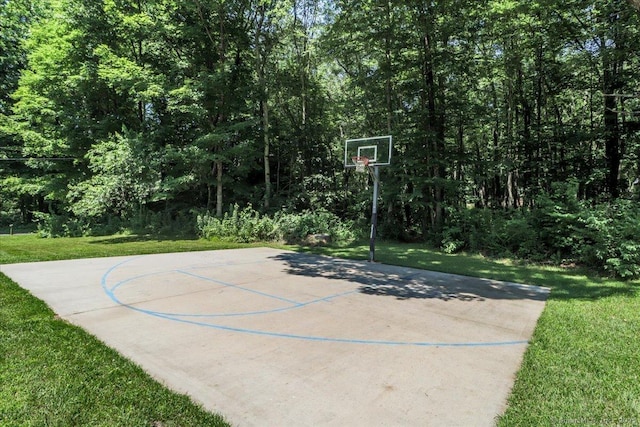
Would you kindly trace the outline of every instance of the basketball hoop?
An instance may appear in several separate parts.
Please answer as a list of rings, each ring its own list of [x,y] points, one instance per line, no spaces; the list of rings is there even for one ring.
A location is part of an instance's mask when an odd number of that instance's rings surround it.
[[[369,249],[369,262],[375,262],[375,243],[377,224],[377,207],[380,177],[379,172],[380,166],[389,166],[391,162],[393,139],[391,135],[379,136],[351,139],[346,139],[344,147],[344,169],[354,169],[358,173],[369,173],[370,177],[364,176],[367,180],[367,187],[371,182],[373,185],[373,191],[370,242]]]
[[[369,163],[369,158],[365,156],[355,156],[351,158],[353,159],[352,160],[355,165],[355,171],[360,173],[364,173]]]

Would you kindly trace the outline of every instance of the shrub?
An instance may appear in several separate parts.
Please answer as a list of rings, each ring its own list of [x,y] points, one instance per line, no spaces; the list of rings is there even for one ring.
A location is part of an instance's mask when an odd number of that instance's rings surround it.
[[[442,232],[441,248],[448,253],[453,253],[462,250],[469,250],[477,252],[485,252],[491,254],[517,253],[517,243],[521,239],[516,235],[527,231],[518,225],[522,220],[517,212],[507,213],[502,211],[487,209],[461,209],[459,210],[447,210],[447,223]],[[517,233],[513,232],[510,228],[514,229]]]
[[[220,219],[209,215],[199,215],[197,219],[197,227],[199,235],[204,238],[217,238],[245,243],[263,241],[284,241],[290,243],[301,243],[311,234],[328,234],[333,242],[340,243],[350,242],[356,238],[353,228],[353,224],[349,221],[342,221],[335,215],[325,210],[307,211],[299,213],[278,212],[272,217],[261,215],[250,205],[241,209],[238,205],[234,205],[231,210]]]
[[[556,186],[554,193],[540,195],[533,209],[508,211],[484,209],[465,209],[449,213],[447,225],[443,231],[441,245],[442,250],[449,253],[465,249],[486,253],[490,255],[512,257],[537,261],[574,261],[605,273],[628,279],[640,277],[640,205],[637,201],[623,200],[597,205],[591,205],[577,200],[568,185]]]
[[[37,232],[40,237],[73,237],[111,235],[124,232],[138,234],[167,235],[175,236],[177,235],[194,236],[194,213],[179,213],[173,215],[168,212],[155,212],[145,209],[141,209],[128,218],[108,215],[97,218],[78,217],[73,215],[60,215],[38,212],[34,212],[35,221],[37,225]]]
[[[34,212],[35,220],[37,224],[37,232],[38,236],[47,238],[54,237],[59,237],[63,236],[68,237],[80,237],[90,234],[90,225],[86,222],[74,217],[63,215],[48,214],[40,212]]]
[[[308,235],[313,234],[328,234],[333,242],[340,243],[345,243],[353,241],[357,238],[357,234],[354,230],[354,222],[342,220],[334,214],[325,210],[319,210],[311,211],[307,210],[297,214],[291,213],[281,213],[276,215],[276,220],[280,226],[286,241],[291,242],[300,242],[305,240]]]
[[[458,252],[469,244],[462,238],[461,233],[462,231],[460,227],[449,227],[444,230],[442,234],[441,248],[444,253],[450,254]]]
[[[271,219],[265,216],[263,217],[249,205],[241,210],[237,204],[232,207],[230,212],[225,213],[222,218],[213,217],[207,214],[197,216],[197,230],[201,237],[209,239],[214,237],[244,243],[268,240],[278,240],[277,230]]]
[[[640,277],[640,207],[636,201],[620,200],[608,205],[603,205],[590,209],[584,209],[579,219],[581,238],[581,244],[578,251],[580,261],[586,264],[594,266],[622,278],[631,278]]]
[[[580,245],[580,233],[577,227],[579,217],[585,208],[577,199],[576,194],[577,190],[573,183],[555,183],[552,193],[544,193],[538,196],[536,200],[535,208],[531,210],[529,217],[529,223],[536,232],[538,251],[547,258],[554,257],[558,259],[575,257],[577,250]]]

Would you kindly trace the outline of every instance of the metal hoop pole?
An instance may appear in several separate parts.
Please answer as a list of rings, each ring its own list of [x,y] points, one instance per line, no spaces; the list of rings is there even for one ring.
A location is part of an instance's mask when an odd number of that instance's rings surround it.
[[[374,165],[374,179],[372,211],[371,224],[370,243],[369,258],[369,262],[375,262],[375,242],[377,227],[377,205],[378,197],[379,175],[379,167]]]

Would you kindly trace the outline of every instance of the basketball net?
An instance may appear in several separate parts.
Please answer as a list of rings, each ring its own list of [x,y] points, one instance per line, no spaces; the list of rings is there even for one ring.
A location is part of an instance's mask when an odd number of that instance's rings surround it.
[[[355,156],[351,158],[353,159],[352,160],[355,165],[355,171],[360,173],[364,173],[366,170],[369,163],[369,161],[368,157],[364,156]]]

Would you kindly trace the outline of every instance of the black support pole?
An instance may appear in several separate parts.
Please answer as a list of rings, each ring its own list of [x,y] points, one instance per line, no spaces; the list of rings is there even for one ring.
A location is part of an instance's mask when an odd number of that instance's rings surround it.
[[[374,181],[373,194],[372,213],[371,222],[370,243],[369,258],[369,262],[375,262],[375,241],[377,229],[377,207],[378,197],[379,175],[379,167],[374,165]]]

